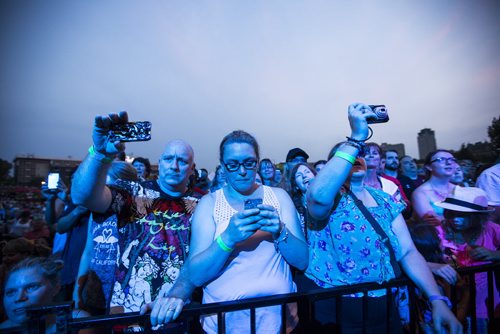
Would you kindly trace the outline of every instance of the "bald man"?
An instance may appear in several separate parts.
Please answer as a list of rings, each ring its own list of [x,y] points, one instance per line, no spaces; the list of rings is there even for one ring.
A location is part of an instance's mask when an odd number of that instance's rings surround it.
[[[110,142],[108,134],[111,126],[116,123],[124,123],[129,120],[126,111],[122,113],[96,117],[93,132],[93,144],[87,156],[79,167],[75,175],[71,192],[74,202],[84,206],[96,213],[108,215],[114,214],[118,216],[119,231],[118,246],[118,259],[109,259],[110,263],[117,263],[114,287],[110,305],[112,313],[133,312],[139,311],[141,306],[154,300],[158,294],[165,294],[175,282],[189,251],[190,225],[190,218],[202,194],[189,188],[189,179],[194,171],[194,152],[189,144],[181,140],[174,140],[168,143],[159,160],[159,179],[139,183],[120,181],[117,187],[106,186],[106,174],[111,162],[117,154],[126,150],[123,142]]]

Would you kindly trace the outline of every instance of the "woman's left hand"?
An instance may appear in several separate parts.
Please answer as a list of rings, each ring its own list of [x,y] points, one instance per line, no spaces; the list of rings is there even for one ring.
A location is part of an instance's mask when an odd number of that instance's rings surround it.
[[[273,238],[277,238],[282,229],[282,223],[280,219],[279,214],[273,206],[261,204],[257,207],[260,211],[259,215],[263,218],[259,222],[261,226],[260,230],[268,232],[272,234]]]

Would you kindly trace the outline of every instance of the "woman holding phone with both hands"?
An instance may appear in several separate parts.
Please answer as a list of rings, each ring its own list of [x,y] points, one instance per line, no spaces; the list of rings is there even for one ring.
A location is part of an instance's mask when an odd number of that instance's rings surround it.
[[[291,276],[290,265],[304,271],[308,263],[308,251],[294,205],[287,193],[282,189],[259,185],[255,181],[259,159],[259,147],[254,137],[243,131],[233,131],[224,138],[220,145],[220,161],[226,173],[227,183],[223,188],[202,198],[197,207],[192,220],[192,234],[189,256],[176,283],[167,296],[160,297],[148,308],[152,308],[151,317],[152,324],[165,323],[177,317],[181,311],[185,301],[190,295],[195,286],[204,286],[203,303],[209,303],[295,292],[296,288]],[[278,333],[282,327],[280,305],[256,309],[256,329],[258,333]],[[226,313],[226,333],[250,333],[250,310]],[[208,333],[216,333],[218,325],[216,315],[202,318],[203,329]],[[245,209],[245,200],[262,199],[263,203],[253,208]]]

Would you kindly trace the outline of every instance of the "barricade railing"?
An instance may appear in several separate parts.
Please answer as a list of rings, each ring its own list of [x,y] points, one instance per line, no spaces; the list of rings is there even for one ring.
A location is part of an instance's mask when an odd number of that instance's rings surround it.
[[[187,324],[185,328],[190,332],[190,323],[199,321],[199,316],[210,315],[217,315],[218,323],[218,333],[225,333],[224,313],[243,310],[250,310],[250,320],[249,327],[252,333],[256,333],[255,320],[255,310],[262,307],[281,305],[281,318],[284,325],[286,317],[286,305],[292,303],[304,306],[309,310],[305,318],[298,321],[309,321],[314,318],[314,302],[355,293],[363,293],[363,323],[366,324],[366,310],[369,291],[385,289],[388,296],[392,295],[392,288],[410,286],[409,305],[413,305],[416,297],[413,284],[406,276],[382,284],[374,283],[367,283],[324,289],[320,288],[306,292],[284,294],[233,301],[206,304],[202,305],[192,304],[185,306],[176,323],[183,322]],[[137,312],[131,313],[71,319],[72,303],[65,302],[29,308],[30,321],[27,327],[4,330],[0,330],[0,333],[45,333],[45,315],[50,314],[56,314],[56,326],[58,333],[75,333],[79,330],[87,328],[111,328],[121,325],[137,324],[142,327],[144,332],[155,332],[151,329],[149,314],[141,315]],[[471,334],[476,333],[476,311],[475,298],[476,292],[474,276],[478,273],[487,272],[488,301],[487,306],[489,320],[494,318],[494,303],[493,299],[495,279],[494,271],[500,271],[500,263],[498,263],[457,269],[460,276],[469,276],[471,327]],[[410,333],[418,333],[417,315],[415,307],[410,307]],[[452,310],[456,315],[457,295],[452,286]],[[391,308],[389,304],[391,298],[387,298],[387,313],[386,322],[389,323],[390,312]],[[337,320],[342,322],[342,314],[337,314]],[[280,332],[285,333],[285,325]]]

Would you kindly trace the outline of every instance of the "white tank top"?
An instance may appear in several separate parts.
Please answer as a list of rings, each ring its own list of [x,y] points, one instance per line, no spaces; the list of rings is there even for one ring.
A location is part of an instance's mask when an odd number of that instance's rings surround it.
[[[243,299],[284,293],[295,292],[296,288],[291,275],[290,268],[280,253],[276,251],[271,234],[267,232],[259,231],[246,240],[237,244],[220,274],[204,287],[203,304],[208,303]],[[214,239],[226,229],[232,216],[237,212],[227,201],[221,188],[214,193],[216,197],[213,214],[216,227]],[[257,333],[278,333],[281,327],[280,306],[256,309],[256,319]],[[249,311],[226,313],[226,329],[228,333],[245,333],[250,332],[250,326]],[[263,203],[274,207],[280,215],[280,204],[271,187],[263,186],[264,195]],[[217,321],[216,316],[202,318],[203,328],[208,333],[217,333]]]

